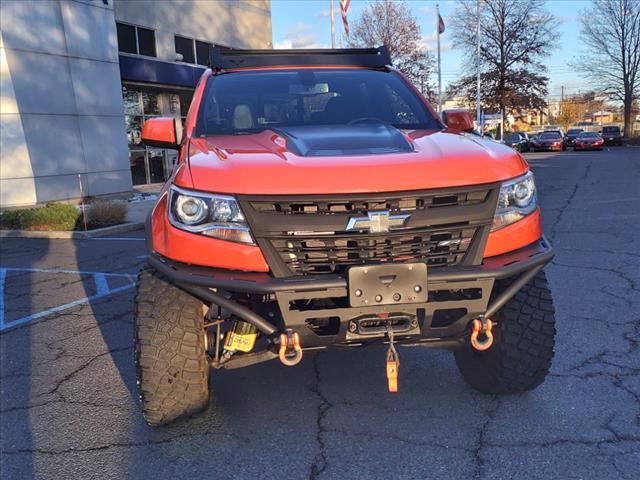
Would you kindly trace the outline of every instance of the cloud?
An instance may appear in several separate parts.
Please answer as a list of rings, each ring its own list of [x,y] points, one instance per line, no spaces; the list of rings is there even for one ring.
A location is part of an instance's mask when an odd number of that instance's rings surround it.
[[[435,9],[429,6],[425,5],[426,6],[422,6],[417,10],[423,14],[428,15],[435,14]]]
[[[422,34],[419,44],[420,47],[433,53],[437,53],[437,35],[435,32],[431,34]],[[440,39],[441,47],[441,52],[453,50],[453,43],[444,41],[442,34]]]
[[[330,14],[330,9],[325,9],[315,14],[315,18],[320,18],[318,19],[325,18],[329,18],[331,13]],[[336,17],[337,16],[339,12],[339,8],[334,8],[334,17]]]
[[[292,27],[286,30],[284,37],[280,40],[275,42],[274,47],[278,49],[288,49],[319,48],[322,46],[317,43],[318,36],[310,32],[311,26],[303,22],[299,22]]]
[[[274,49],[289,49],[293,48],[292,45],[292,41],[290,40],[281,40],[283,41],[275,42],[274,47]]]

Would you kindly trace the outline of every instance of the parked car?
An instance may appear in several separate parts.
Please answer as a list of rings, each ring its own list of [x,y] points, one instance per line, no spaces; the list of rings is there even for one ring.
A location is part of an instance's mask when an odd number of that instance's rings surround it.
[[[620,127],[616,126],[604,126],[602,129],[602,135],[605,144],[610,145],[614,145],[623,146],[623,136],[621,132]]]
[[[565,144],[568,148],[570,146],[574,146],[574,142],[578,135],[584,131],[584,129],[580,128],[569,128],[565,136]]]
[[[566,150],[566,148],[563,137],[559,131],[545,131],[536,137],[532,145],[534,152],[541,151],[562,151]]]
[[[543,233],[533,173],[518,153],[499,143],[481,139],[469,132],[474,125],[469,111],[446,111],[442,120],[399,70],[393,69],[387,48],[332,50],[241,50],[213,47],[211,65],[200,77],[184,126],[174,117],[147,118],[141,133],[146,145],[177,150],[179,160],[147,220],[148,267],[138,276],[135,299],[135,361],[142,411],[149,425],[162,425],[208,406],[210,367],[234,369],[276,359],[288,368],[299,364],[306,353],[334,347],[357,347],[378,343],[388,346],[378,365],[391,393],[398,390],[399,346],[405,343],[452,349],[462,376],[476,389],[487,394],[519,393],[538,387],[548,374],[554,352],[555,320],[551,294],[542,268],[553,258],[553,250]],[[280,388],[267,380],[253,390]],[[275,421],[291,401],[272,411]],[[424,376],[413,375],[411,384]]]
[[[544,132],[555,132],[559,133],[564,139],[565,134],[562,128],[557,126],[547,126],[544,130]]]
[[[602,150],[604,144],[604,140],[598,133],[594,132],[581,132],[575,140],[574,145],[574,151],[583,150]]]
[[[504,143],[520,152],[527,152],[530,150],[530,146],[529,139],[527,134],[523,132],[516,132],[508,135],[505,139]]]

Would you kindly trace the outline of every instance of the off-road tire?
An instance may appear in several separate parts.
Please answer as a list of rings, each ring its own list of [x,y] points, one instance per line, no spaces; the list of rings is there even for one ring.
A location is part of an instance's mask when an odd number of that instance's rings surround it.
[[[205,307],[202,302],[168,282],[161,276],[151,269],[145,269],[139,273],[135,301],[135,361],[141,406],[146,421],[153,426],[162,426],[179,418],[196,413],[207,406],[209,395],[208,384],[209,366],[205,349],[204,313]]]
[[[555,337],[555,313],[550,292],[544,272],[540,272],[507,303],[494,318],[498,323],[494,330],[494,343],[491,348],[483,352],[478,352],[468,343],[463,347],[455,351],[455,360],[462,375],[471,386],[482,393],[493,394],[506,394],[521,393],[535,388],[543,382],[549,371],[554,353]],[[507,284],[496,284],[497,292],[507,287]]]

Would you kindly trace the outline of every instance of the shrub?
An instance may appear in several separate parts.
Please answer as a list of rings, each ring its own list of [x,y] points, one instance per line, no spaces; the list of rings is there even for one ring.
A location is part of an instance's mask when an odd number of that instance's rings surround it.
[[[0,217],[0,228],[7,229],[40,230],[73,230],[82,222],[81,217],[81,213],[75,206],[66,204],[51,204],[40,208],[34,208],[4,211]]]
[[[89,229],[99,228],[122,223],[125,221],[127,212],[127,204],[123,202],[113,201],[96,201],[87,206],[86,210],[87,218],[87,225]]]

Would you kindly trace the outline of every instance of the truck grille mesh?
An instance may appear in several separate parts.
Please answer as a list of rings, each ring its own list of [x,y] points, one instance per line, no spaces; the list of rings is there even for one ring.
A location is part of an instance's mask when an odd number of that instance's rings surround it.
[[[238,196],[242,209],[273,274],[279,277],[301,275],[343,274],[350,266],[391,262],[425,262],[432,268],[479,264],[484,243],[493,219],[500,185],[492,184],[443,189],[384,193],[340,195]],[[392,215],[406,215],[407,219],[404,227],[382,233],[371,233],[366,227],[361,230],[347,230],[350,219],[362,217],[367,219],[369,212],[384,211]]]
[[[456,265],[462,260],[476,232],[476,228],[453,228],[446,230],[432,231],[426,230],[378,235],[335,235],[323,237],[316,236],[308,237],[290,237],[271,239],[272,244],[284,263],[296,274],[320,274],[343,273],[349,266],[390,262],[407,262],[426,261],[429,266],[434,267]]]
[[[430,195],[426,193],[396,198],[375,199],[321,200],[292,200],[270,201],[252,201],[251,206],[257,213],[264,213],[288,215],[329,215],[352,214],[365,214],[369,211],[383,210],[408,212],[413,211],[431,209],[450,206],[462,206],[479,204],[485,201],[489,192],[488,190],[479,190],[477,191]]]

